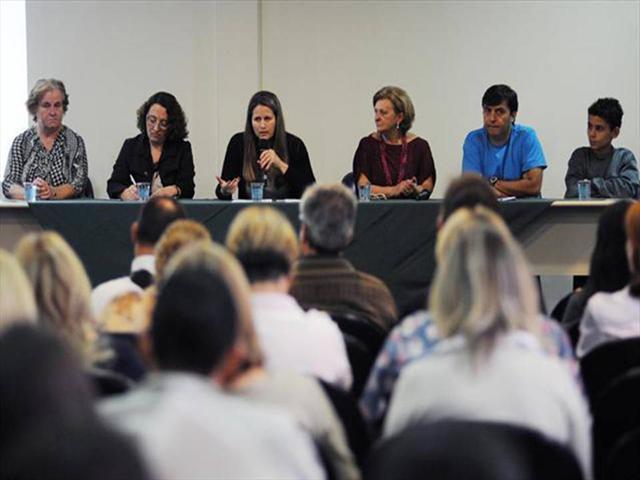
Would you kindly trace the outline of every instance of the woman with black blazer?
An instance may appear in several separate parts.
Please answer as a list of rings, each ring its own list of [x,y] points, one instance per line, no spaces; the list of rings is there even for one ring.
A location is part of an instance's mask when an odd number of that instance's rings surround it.
[[[150,192],[152,196],[162,195],[183,198],[192,198],[194,194],[194,162],[190,143],[186,139],[188,134],[184,112],[174,96],[165,92],[158,92],[150,97],[137,111],[137,123],[141,133],[135,137],[125,140],[107,184],[107,192],[110,198],[119,198],[123,200],[139,200],[136,182],[148,182],[152,185]]]

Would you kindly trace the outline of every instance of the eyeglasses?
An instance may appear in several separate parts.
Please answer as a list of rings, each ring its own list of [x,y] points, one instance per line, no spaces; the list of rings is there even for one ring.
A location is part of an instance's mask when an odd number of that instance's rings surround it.
[[[146,117],[147,126],[148,125],[153,128],[155,128],[156,124],[160,130],[165,130],[168,128],[169,124],[168,120],[164,119],[160,120],[156,117],[152,115],[150,115]]]

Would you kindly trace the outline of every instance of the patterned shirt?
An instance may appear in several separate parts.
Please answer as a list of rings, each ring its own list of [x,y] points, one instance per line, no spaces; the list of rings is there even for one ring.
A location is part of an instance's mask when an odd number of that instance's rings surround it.
[[[378,356],[370,374],[367,384],[360,400],[360,406],[366,420],[373,426],[380,425],[386,413],[394,386],[402,370],[407,364],[424,357],[431,353],[440,341],[435,323],[427,311],[419,311],[407,317],[397,326],[392,330]],[[557,356],[567,363],[571,371],[580,384],[578,368],[572,347],[564,330],[554,321],[543,317],[542,326],[542,338],[543,348],[549,353]]]
[[[4,196],[9,197],[9,190],[13,184],[22,185],[26,182],[30,182],[40,177],[53,187],[69,184],[73,187],[76,196],[82,195],[88,176],[88,166],[85,146],[82,138],[66,126],[62,127],[50,151],[46,150],[39,137],[35,125],[15,138],[10,151],[4,179],[2,185]]]

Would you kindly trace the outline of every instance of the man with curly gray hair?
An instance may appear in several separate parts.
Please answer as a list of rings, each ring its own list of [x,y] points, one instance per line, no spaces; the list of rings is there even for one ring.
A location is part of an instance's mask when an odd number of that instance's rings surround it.
[[[380,279],[358,270],[341,254],[353,240],[356,220],[357,202],[352,192],[339,183],[330,185],[314,185],[305,191],[300,204],[300,244],[302,256],[293,269],[290,292],[305,309],[314,308],[338,315],[353,314],[377,324],[388,331],[397,321],[398,314],[395,302],[387,286]]]

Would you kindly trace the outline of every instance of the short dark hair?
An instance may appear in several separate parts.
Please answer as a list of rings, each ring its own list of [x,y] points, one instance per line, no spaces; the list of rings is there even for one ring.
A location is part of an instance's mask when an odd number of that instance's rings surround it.
[[[167,227],[176,220],[185,218],[186,214],[181,204],[176,200],[170,197],[159,196],[150,198],[141,208],[137,223],[138,221],[137,241],[144,244],[155,245]]]
[[[146,123],[146,117],[150,108],[155,104],[159,104],[167,110],[168,120],[168,127],[166,139],[169,141],[180,141],[188,138],[187,120],[182,108],[174,95],[166,92],[157,92],[141,105],[137,112],[137,127],[145,137],[147,136]]]
[[[487,89],[482,98],[482,106],[496,106],[500,104],[505,100],[510,111],[511,112],[518,112],[518,100],[517,93],[509,86],[502,84],[498,84],[492,86]]]
[[[192,266],[178,270],[171,276],[160,290],[152,321],[151,336],[155,360],[162,370],[177,370],[208,375],[213,372],[235,341],[238,333],[238,313],[229,287],[220,274],[199,266]]]
[[[605,120],[608,125],[612,129],[621,127],[623,112],[622,108],[618,100],[614,98],[600,98],[588,108],[588,114],[600,117]]]
[[[81,367],[81,361],[62,336],[43,326],[38,327],[22,323],[14,325],[3,331],[0,337],[0,395],[2,406],[2,427],[0,431],[0,451],[20,433],[31,426],[54,421],[62,425],[80,425],[94,420],[93,393],[89,382]]]
[[[441,209],[441,218],[444,223],[454,212],[460,208],[473,208],[479,204],[499,214],[499,204],[487,181],[483,177],[476,173],[466,173],[451,181],[445,193]]]

